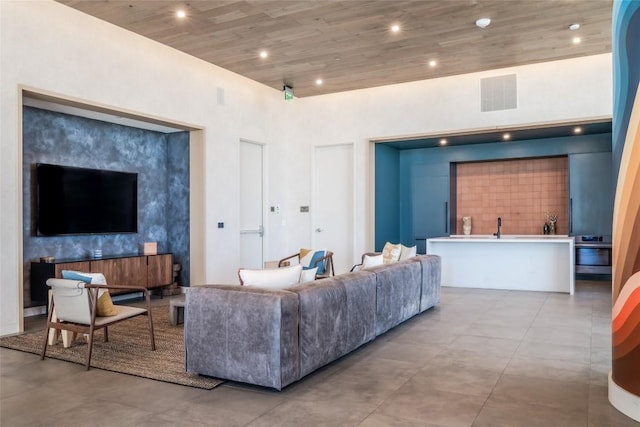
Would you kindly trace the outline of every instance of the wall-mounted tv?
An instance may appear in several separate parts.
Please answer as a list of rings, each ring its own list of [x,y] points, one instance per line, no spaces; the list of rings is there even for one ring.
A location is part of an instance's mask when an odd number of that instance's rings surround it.
[[[138,228],[137,195],[137,173],[90,169],[38,163],[36,167],[37,182],[36,211],[37,235],[42,236],[89,234],[103,234],[136,233]]]

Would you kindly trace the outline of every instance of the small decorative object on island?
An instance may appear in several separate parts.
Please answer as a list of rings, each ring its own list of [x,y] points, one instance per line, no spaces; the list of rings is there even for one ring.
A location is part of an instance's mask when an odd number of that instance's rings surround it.
[[[556,233],[557,213],[547,213],[547,224],[549,229],[549,233],[547,234],[553,235],[557,234]]]
[[[463,229],[464,236],[465,235],[470,235],[471,233],[471,226],[472,228],[471,221],[471,217],[465,216],[466,217],[462,217]]]

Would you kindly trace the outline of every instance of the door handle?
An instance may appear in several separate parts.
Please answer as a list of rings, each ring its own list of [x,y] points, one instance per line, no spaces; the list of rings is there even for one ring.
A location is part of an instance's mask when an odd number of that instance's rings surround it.
[[[242,230],[241,229],[240,234],[259,234],[260,238],[264,236],[264,228],[261,224],[258,229],[248,230]]]

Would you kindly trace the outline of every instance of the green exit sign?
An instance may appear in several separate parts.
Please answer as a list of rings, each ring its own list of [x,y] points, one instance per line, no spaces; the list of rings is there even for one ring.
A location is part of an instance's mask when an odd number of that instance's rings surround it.
[[[284,88],[283,88],[285,101],[292,101],[294,97],[293,88],[285,85]]]

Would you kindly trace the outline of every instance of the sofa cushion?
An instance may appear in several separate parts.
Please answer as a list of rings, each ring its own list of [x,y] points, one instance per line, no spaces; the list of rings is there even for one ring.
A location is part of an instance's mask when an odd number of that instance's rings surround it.
[[[434,255],[420,255],[415,259],[421,264],[422,272],[422,276],[420,306],[420,313],[438,304],[440,300],[441,276],[441,260],[440,256]]]
[[[352,351],[375,338],[376,316],[376,277],[374,273],[367,271],[363,271],[358,273],[335,276],[335,279],[341,283],[345,290],[347,301],[347,341],[346,352]]]
[[[297,285],[300,281],[302,265],[294,265],[294,266],[270,269],[262,269],[258,270],[248,269],[240,269],[238,272],[241,284],[245,286],[249,286],[274,289],[282,289]]]
[[[409,260],[390,264],[386,264],[369,270],[376,274],[377,285],[376,314],[376,335],[380,335],[418,313],[420,304],[421,288],[421,279],[422,269],[420,264],[414,260]]]
[[[186,353],[185,357],[186,371],[279,389],[299,379],[298,324],[298,296],[289,291],[227,285],[192,286],[186,294],[184,335]]]
[[[347,313],[347,298],[344,286],[338,281],[333,278],[325,278],[313,283],[292,288],[291,292],[297,293],[299,298],[299,341],[300,377],[304,376],[347,353],[348,322]]]

